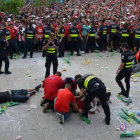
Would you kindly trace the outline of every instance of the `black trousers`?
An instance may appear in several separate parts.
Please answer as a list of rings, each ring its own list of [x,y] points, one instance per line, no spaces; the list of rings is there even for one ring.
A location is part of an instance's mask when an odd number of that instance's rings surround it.
[[[24,49],[24,55],[26,58],[28,50],[30,51],[30,57],[34,56],[33,55],[33,51],[34,43],[34,39],[26,39]]]
[[[5,72],[7,72],[9,68],[9,60],[6,54],[7,53],[4,53],[0,54],[0,70],[1,72],[2,65],[2,61],[6,62],[5,63]]]
[[[91,52],[93,52],[96,46],[95,41],[95,37],[89,37],[87,41],[86,49],[86,53],[90,52],[88,51],[91,50]]]
[[[107,48],[107,35],[101,35],[100,40],[100,44],[101,42],[100,47],[101,52],[102,50],[106,50]]]
[[[65,51],[64,45],[65,41],[64,38],[63,38],[59,45],[59,57],[64,57],[64,49]],[[59,37],[59,39],[60,39],[60,38]]]
[[[55,74],[57,72],[58,64],[57,54],[56,53],[52,54],[47,53],[46,58],[46,65],[45,63],[46,69],[46,73],[45,78],[49,76],[50,75],[50,71],[51,63],[53,64],[53,74]]]
[[[12,39],[8,41],[9,43],[9,45],[7,49],[7,52],[10,53],[10,59],[13,59],[13,52],[17,53],[18,51],[17,40],[16,39]]]
[[[118,74],[116,77],[116,81],[121,89],[121,91],[127,93],[125,94],[129,96],[130,84],[131,70],[132,69],[122,69]],[[121,81],[124,77],[125,79],[126,87],[126,91]]]
[[[78,38],[71,38],[70,45],[71,54],[72,56],[75,49],[77,51],[77,55],[79,55],[79,50],[80,44],[79,46],[80,43]]]
[[[91,82],[91,86],[88,88],[87,93],[85,97],[84,106],[84,111],[83,116],[87,118],[88,118],[88,112],[90,108],[90,104],[95,97],[98,97],[102,105],[102,107],[106,116],[106,120],[109,120],[110,122],[110,110],[109,106],[107,102],[107,97],[106,88],[104,84],[101,80],[98,79],[99,86],[94,86],[94,83],[93,86]]]

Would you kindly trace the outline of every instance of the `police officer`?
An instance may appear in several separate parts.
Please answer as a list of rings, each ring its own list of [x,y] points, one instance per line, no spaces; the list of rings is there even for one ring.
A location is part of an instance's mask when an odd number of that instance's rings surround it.
[[[128,29],[128,25],[126,23],[123,28],[121,30],[121,44],[125,43],[129,44],[129,41],[130,29]]]
[[[103,82],[98,78],[94,75],[92,74],[88,74],[81,77],[80,75],[74,76],[77,78],[77,82],[78,86],[83,94],[85,94],[84,109],[84,111],[82,115],[83,117],[88,118],[88,112],[90,108],[90,104],[96,96],[97,97],[98,97],[101,103],[104,110],[105,116],[106,114],[105,120],[107,125],[111,124],[110,123],[110,109],[107,102],[107,97],[106,88]],[[79,81],[78,79],[79,76]]]
[[[108,27],[109,26],[105,25],[104,21],[103,23],[100,27],[99,32],[100,30],[100,41],[101,45],[100,48],[101,46],[100,50],[102,51],[107,49],[107,33]]]
[[[45,63],[46,69],[46,73],[45,78],[49,76],[50,75],[50,71],[51,63],[53,64],[53,73],[54,75],[57,71],[58,63],[57,55],[57,51],[58,47],[56,46],[58,46],[57,39],[56,41],[54,33],[52,33],[49,35],[49,39],[48,42],[43,48],[44,51],[45,49],[47,53],[46,58],[46,65]]]
[[[122,50],[123,52],[121,56],[121,63],[117,71],[116,81],[121,89],[121,92],[119,94],[123,95],[128,98],[129,97],[130,83],[130,78],[132,70],[131,70],[133,65],[134,55],[134,53],[132,53],[127,49],[129,48],[128,45],[129,44],[123,43],[121,47],[122,47]],[[126,87],[126,91],[121,81],[124,77],[125,79]]]
[[[76,48],[77,54],[77,56],[81,56],[81,54],[79,52],[79,42],[80,44],[79,39],[79,32],[77,28],[76,27],[75,28],[76,24],[75,22],[74,25],[69,29],[70,43],[71,55],[73,55],[73,52]]]
[[[12,51],[10,51],[12,49],[8,48],[12,45],[10,45],[11,43],[11,34],[10,30],[7,29],[5,24],[4,24],[0,27],[2,27],[2,33],[3,35],[5,40],[7,41],[6,46],[6,52],[7,56],[9,52],[10,52],[10,59],[14,58],[13,57]]]
[[[1,31],[0,36],[0,74],[4,73],[4,72],[1,71],[2,65],[2,61],[4,61],[5,62],[5,74],[11,74],[11,72],[9,70],[9,60],[6,53],[6,47],[5,49],[6,43],[7,42],[5,42],[3,37],[4,37]]]
[[[140,46],[140,24],[138,25],[139,27],[138,28],[134,30],[135,35],[134,44],[134,51],[135,53],[139,50]]]
[[[25,40],[24,53],[23,59],[25,59],[27,56],[27,52],[29,48],[30,54],[30,58],[34,57],[33,56],[33,51],[34,43],[35,29],[33,27],[31,21],[29,24],[29,27],[25,29],[25,33],[24,37],[25,35]]]
[[[88,39],[86,47],[86,53],[90,53],[89,52],[90,49],[92,53],[93,52],[96,46],[96,41],[95,37],[97,32],[97,27],[96,29],[94,22],[89,30],[88,37]]]
[[[119,30],[120,30],[118,25],[116,23],[115,25],[115,21],[114,19],[114,23],[111,24],[110,23],[109,29],[110,27],[110,38],[111,44],[111,48],[110,52],[111,52],[115,49],[116,51],[117,47],[117,34]]]
[[[48,24],[45,25],[47,25],[43,30],[44,39],[43,40],[43,45],[46,45],[47,44],[49,39],[50,33],[54,33],[54,31],[51,27],[49,22]],[[43,51],[42,57],[45,57],[46,53],[47,52]]]
[[[59,41],[59,57],[64,57],[64,40],[65,42],[64,38],[65,34],[65,29],[61,23],[60,26],[59,24],[57,31],[58,29],[57,36],[57,37]]]

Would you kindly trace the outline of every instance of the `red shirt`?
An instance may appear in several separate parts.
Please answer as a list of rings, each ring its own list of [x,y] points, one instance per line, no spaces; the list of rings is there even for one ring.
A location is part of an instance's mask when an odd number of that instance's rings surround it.
[[[62,78],[56,75],[52,75],[52,76],[47,77],[43,83],[42,87],[44,88],[44,98],[48,100],[52,101],[56,98],[58,90],[62,88],[63,88],[63,80],[61,79]]]
[[[11,39],[15,39],[17,35],[17,30],[13,27],[12,29],[8,27],[6,28],[10,31],[11,35]]]
[[[136,54],[136,60],[140,61],[140,52],[139,50]]]
[[[57,98],[55,103],[54,108],[57,112],[64,113],[70,112],[69,111],[69,110],[71,102],[76,102],[74,95],[69,91],[71,90],[65,89],[60,89],[58,92]]]
[[[37,38],[43,38],[43,26],[37,26],[36,28]]]
[[[67,38],[69,34],[69,30],[70,26],[69,25],[65,26],[67,25],[64,26],[65,30],[65,35]]]

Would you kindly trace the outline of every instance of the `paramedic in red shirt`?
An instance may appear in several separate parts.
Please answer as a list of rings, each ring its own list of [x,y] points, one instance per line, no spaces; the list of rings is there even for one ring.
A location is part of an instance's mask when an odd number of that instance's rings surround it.
[[[54,99],[56,98],[58,90],[62,88],[63,88],[63,81],[61,77],[62,76],[61,72],[58,72],[54,75],[50,76],[45,79],[42,86],[44,89],[44,97],[43,97],[41,102],[41,106],[43,106],[43,112],[45,113],[48,108],[54,109],[53,108]]]
[[[36,40],[37,38],[38,51],[42,50],[43,42],[43,29],[44,29],[41,22],[39,22],[39,24],[36,28]]]
[[[13,59],[13,50],[15,50],[16,54],[18,52],[17,41],[16,39],[17,35],[17,31],[14,27],[14,23],[12,22],[8,25],[10,26],[6,28],[10,31],[11,35],[11,39],[9,43],[9,49],[10,55],[10,59]]]
[[[59,122],[59,123],[63,124],[64,123],[64,119],[65,120],[69,117],[70,113],[69,114],[70,110],[70,105],[72,104],[74,110],[80,113],[81,113],[79,109],[78,108],[77,103],[76,105],[76,100],[72,92],[71,91],[71,84],[65,84],[65,89],[61,89],[59,90],[56,98],[54,102],[55,102],[54,104],[54,108],[57,113],[56,112]]]

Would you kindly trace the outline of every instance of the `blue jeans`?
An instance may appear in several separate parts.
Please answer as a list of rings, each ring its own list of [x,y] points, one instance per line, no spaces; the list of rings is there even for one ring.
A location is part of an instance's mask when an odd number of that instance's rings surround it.
[[[57,112],[57,111],[55,112],[62,114],[60,115],[64,115],[64,119],[65,121],[69,118],[70,114],[70,112],[65,113]],[[54,105],[57,99],[56,97],[54,100]]]

